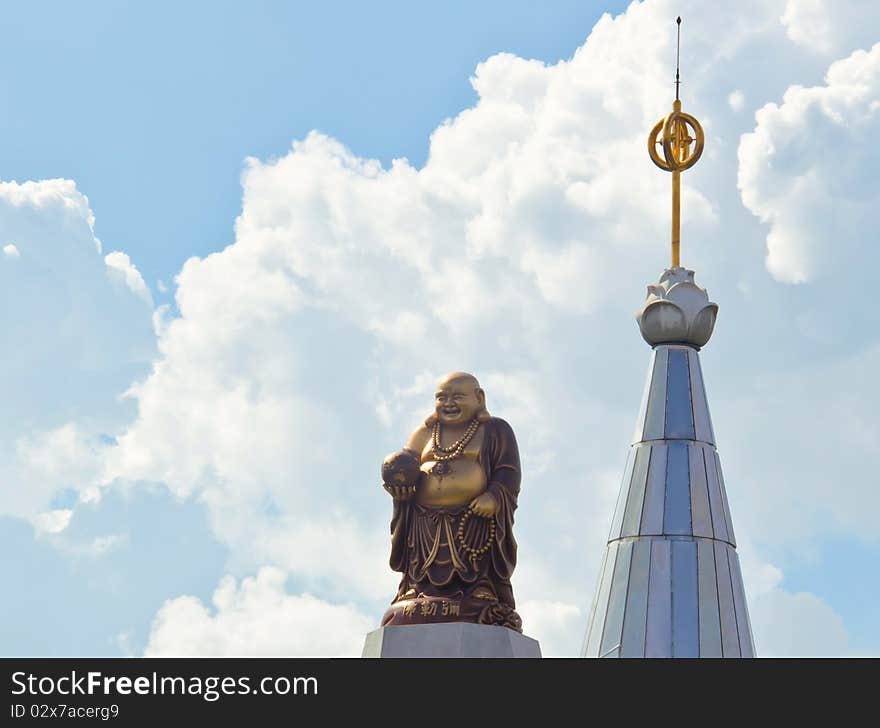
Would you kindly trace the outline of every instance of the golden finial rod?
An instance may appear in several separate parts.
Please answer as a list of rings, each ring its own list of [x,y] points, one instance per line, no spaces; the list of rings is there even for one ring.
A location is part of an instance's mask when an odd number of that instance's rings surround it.
[[[676,79],[675,83],[676,87],[676,101],[680,100],[679,99],[680,75],[679,76],[680,63],[680,38],[681,18],[679,15],[676,20],[677,26],[677,44],[676,67]]]
[[[676,95],[672,112],[658,122],[653,128],[648,139],[649,156],[658,167],[672,173],[672,267],[680,267],[680,226],[681,172],[693,166],[701,156],[705,141],[702,127],[694,117],[682,111],[679,97],[680,75],[679,71],[680,53],[680,34],[681,16],[675,20],[678,26],[676,72]],[[662,146],[663,156],[658,153],[657,146]]]

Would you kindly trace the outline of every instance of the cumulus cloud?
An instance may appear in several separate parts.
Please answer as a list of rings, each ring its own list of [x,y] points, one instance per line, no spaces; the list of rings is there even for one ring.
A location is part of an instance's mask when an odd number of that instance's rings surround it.
[[[54,495],[67,489],[87,489],[100,479],[100,448],[106,444],[106,433],[119,429],[132,413],[119,406],[118,397],[136,377],[143,376],[155,351],[150,306],[127,285],[117,286],[113,279],[122,261],[130,282],[141,277],[127,256],[111,253],[109,266],[101,256],[101,244],[94,234],[94,218],[87,199],[70,180],[59,179],[20,183],[0,182],[0,233],[16,243],[6,245],[5,255],[19,256],[14,265],[0,265],[0,328],[3,332],[6,352],[0,365],[0,396],[5,404],[0,424],[0,476],[6,486],[0,491],[0,513],[31,519],[52,508]]]
[[[739,186],[744,204],[768,226],[766,267],[776,279],[795,284],[819,278],[840,267],[855,266],[867,232],[878,227],[878,189],[871,183],[879,160],[875,140],[880,129],[880,42],[867,51],[859,50],[829,66],[824,87],[790,86],[781,104],[769,103],[757,112],[755,130],[743,136],[739,148]],[[846,148],[846,157],[830,151]]]
[[[836,657],[845,656],[850,652],[849,637],[842,618],[831,606],[815,595],[807,592],[790,593],[780,588],[750,598],[750,607],[755,642],[761,656],[769,657],[788,656],[815,657]]]
[[[760,559],[751,544],[741,542],[739,547],[750,612],[750,618],[757,655],[764,657],[792,656],[811,657],[840,657],[850,653],[849,637],[842,618],[826,601],[809,592],[793,592],[784,588],[784,576],[781,569]]]
[[[44,484],[51,489],[61,483],[89,485],[101,479],[101,450],[106,447],[106,443],[86,434],[75,423],[68,423],[56,429],[28,434],[18,439],[16,443],[17,464],[32,489],[39,484]]]
[[[132,263],[128,255],[119,251],[114,251],[105,256],[104,260],[112,277],[117,277],[136,295],[152,306],[152,297],[148,288],[140,273]]]
[[[15,245],[10,243],[3,247],[3,251],[6,256],[12,258],[16,258],[20,257],[20,253],[18,249]]]
[[[253,560],[266,559],[295,572],[303,583],[329,598],[340,599],[360,598],[374,600],[379,603],[388,601],[395,592],[400,577],[387,567],[386,551],[388,538],[385,528],[373,528],[362,523],[351,514],[343,512],[343,503],[334,507],[335,512],[323,516],[311,515],[308,519],[292,514],[270,525],[261,522],[255,532],[252,548]],[[232,527],[224,524],[223,533],[229,533]]]
[[[145,654],[149,656],[359,656],[366,633],[375,627],[374,622],[350,605],[333,605],[309,594],[291,595],[285,591],[286,575],[278,568],[264,567],[254,576],[238,581],[230,576],[224,577],[213,596],[213,610],[194,597],[182,596],[168,601],[159,610],[154,621]]]
[[[875,41],[876,6],[869,0],[805,0],[787,0],[780,20],[785,28],[788,38],[800,46],[816,54],[844,54],[861,44]]]
[[[795,42],[813,48],[818,51],[827,51],[831,50],[833,28],[832,19],[832,7],[824,0],[788,0],[781,19],[786,28],[787,36]]]
[[[543,657],[576,657],[580,655],[582,645],[574,637],[579,631],[583,632],[588,618],[588,608],[567,603],[543,600],[521,602],[518,606],[518,610],[528,626],[528,634],[539,641]]]

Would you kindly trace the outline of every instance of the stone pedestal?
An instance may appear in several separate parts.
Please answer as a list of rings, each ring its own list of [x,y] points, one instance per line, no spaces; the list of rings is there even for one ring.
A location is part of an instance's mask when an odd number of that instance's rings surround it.
[[[541,658],[541,653],[538,641],[505,627],[459,622],[380,627],[366,636],[362,657],[389,658]]]

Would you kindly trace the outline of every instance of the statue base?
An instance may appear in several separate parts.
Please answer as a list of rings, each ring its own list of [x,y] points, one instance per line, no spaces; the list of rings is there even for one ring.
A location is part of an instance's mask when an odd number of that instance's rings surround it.
[[[366,636],[362,657],[386,658],[541,658],[539,642],[506,627],[460,622],[439,622],[430,624],[394,625],[381,627]]]
[[[454,598],[449,597],[420,595],[415,597],[394,601],[382,617],[381,626],[408,626],[418,624],[428,624],[454,622],[468,622],[505,627],[522,632],[522,621],[517,612],[510,607],[495,600],[490,601],[480,598],[463,598],[459,592]]]

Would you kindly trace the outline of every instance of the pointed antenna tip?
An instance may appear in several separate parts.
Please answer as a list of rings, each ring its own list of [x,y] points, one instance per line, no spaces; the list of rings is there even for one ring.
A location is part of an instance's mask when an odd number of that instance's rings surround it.
[[[678,25],[677,31],[676,48],[676,75],[675,77],[676,101],[679,101],[680,83],[679,67],[680,59],[680,32],[681,16],[678,16],[676,21]]]

